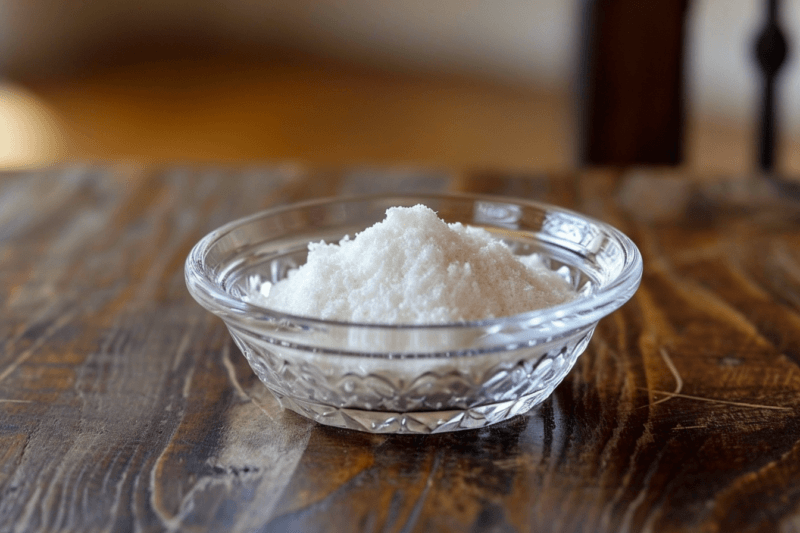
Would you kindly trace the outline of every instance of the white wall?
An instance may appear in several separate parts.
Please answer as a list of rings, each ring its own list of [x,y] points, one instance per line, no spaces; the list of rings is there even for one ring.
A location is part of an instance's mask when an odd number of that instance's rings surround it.
[[[209,0],[107,0],[103,2],[65,2],[61,0],[0,0],[0,67],[42,75],[57,71],[60,66],[79,61],[94,48],[121,36],[146,35],[155,31],[190,34],[200,32],[212,39],[257,47],[285,43],[319,53],[409,69],[441,70],[480,75],[515,82],[564,87],[574,72],[581,0],[229,0],[220,3]],[[688,86],[691,112],[720,115],[738,121],[752,121],[758,89],[752,46],[765,0],[698,0],[691,3]],[[800,133],[800,0],[784,0],[783,21],[793,51],[781,81],[783,117]]]
[[[689,100],[693,109],[701,113],[723,116],[732,120],[750,122],[758,115],[758,104],[761,90],[754,50],[755,40],[761,28],[765,0],[703,0],[694,2],[689,20],[688,79]],[[780,105],[779,111],[785,125],[800,134],[800,0],[783,0],[781,16],[783,28],[789,42],[790,52],[779,79]]]
[[[577,5],[575,0],[318,0],[288,2],[263,9],[275,23],[273,29],[275,33],[306,47],[409,67],[471,72],[502,78],[532,80],[544,84],[559,84],[571,74],[573,52],[577,42]],[[248,18],[249,4],[244,0],[235,0],[228,15],[234,27],[248,26],[248,37],[253,38],[262,31],[258,19]]]

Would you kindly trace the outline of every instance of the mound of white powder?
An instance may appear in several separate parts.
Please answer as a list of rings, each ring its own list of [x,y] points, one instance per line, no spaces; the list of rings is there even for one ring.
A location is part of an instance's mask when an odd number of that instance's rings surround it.
[[[293,314],[350,322],[398,324],[420,324],[449,323],[507,316],[555,305],[571,300],[576,295],[566,281],[534,259],[515,256],[507,246],[482,229],[444,222],[429,208],[418,205],[410,208],[393,207],[387,210],[385,219],[351,238],[346,237],[337,244],[310,243],[307,262],[276,284],[265,283],[247,299],[254,303]]]

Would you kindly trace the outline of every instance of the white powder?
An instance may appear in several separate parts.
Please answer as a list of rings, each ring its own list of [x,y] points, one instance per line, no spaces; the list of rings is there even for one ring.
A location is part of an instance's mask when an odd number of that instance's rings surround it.
[[[541,264],[535,256],[519,258],[507,246],[483,229],[443,222],[430,208],[418,205],[410,208],[389,208],[384,220],[358,234],[351,240],[348,235],[338,244],[310,243],[307,263],[290,272],[286,278],[273,285],[267,282],[255,288],[247,301],[293,314],[333,320],[368,323],[411,324],[449,323],[507,316],[555,305],[571,300],[576,294],[564,279]]]

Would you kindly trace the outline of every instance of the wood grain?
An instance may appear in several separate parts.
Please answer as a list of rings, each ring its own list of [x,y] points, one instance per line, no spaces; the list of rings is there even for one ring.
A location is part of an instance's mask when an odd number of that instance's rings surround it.
[[[756,179],[703,180],[666,178],[640,171],[620,175],[608,172],[556,176],[491,173],[467,175],[389,170],[310,171],[301,167],[144,169],[133,167],[77,168],[0,176],[0,531],[700,531],[798,531],[800,520],[800,202]],[[550,399],[531,413],[487,429],[436,436],[375,436],[320,426],[281,409],[248,368],[221,322],[194,303],[184,288],[182,264],[191,246],[205,233],[229,220],[269,206],[315,196],[395,190],[470,191],[534,198],[570,207],[613,223],[634,238],[642,251],[646,268],[642,287],[630,303],[600,323],[586,353]]]

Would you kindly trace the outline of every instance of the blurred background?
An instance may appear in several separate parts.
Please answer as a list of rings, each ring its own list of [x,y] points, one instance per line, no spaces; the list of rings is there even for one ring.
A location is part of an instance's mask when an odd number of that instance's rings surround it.
[[[0,169],[36,168],[69,161],[216,162],[289,160],[324,165],[355,164],[435,166],[462,169],[564,170],[577,167],[576,85],[584,0],[455,0],[394,2],[387,0],[200,1],[192,0],[109,0],[105,2],[65,2],[58,0],[0,0]],[[754,170],[759,86],[753,48],[765,12],[763,0],[698,0],[689,4],[685,50],[686,124],[684,167],[712,174]],[[791,52],[779,79],[779,138],[777,168],[784,173],[800,173],[800,0],[783,1],[781,15]]]

